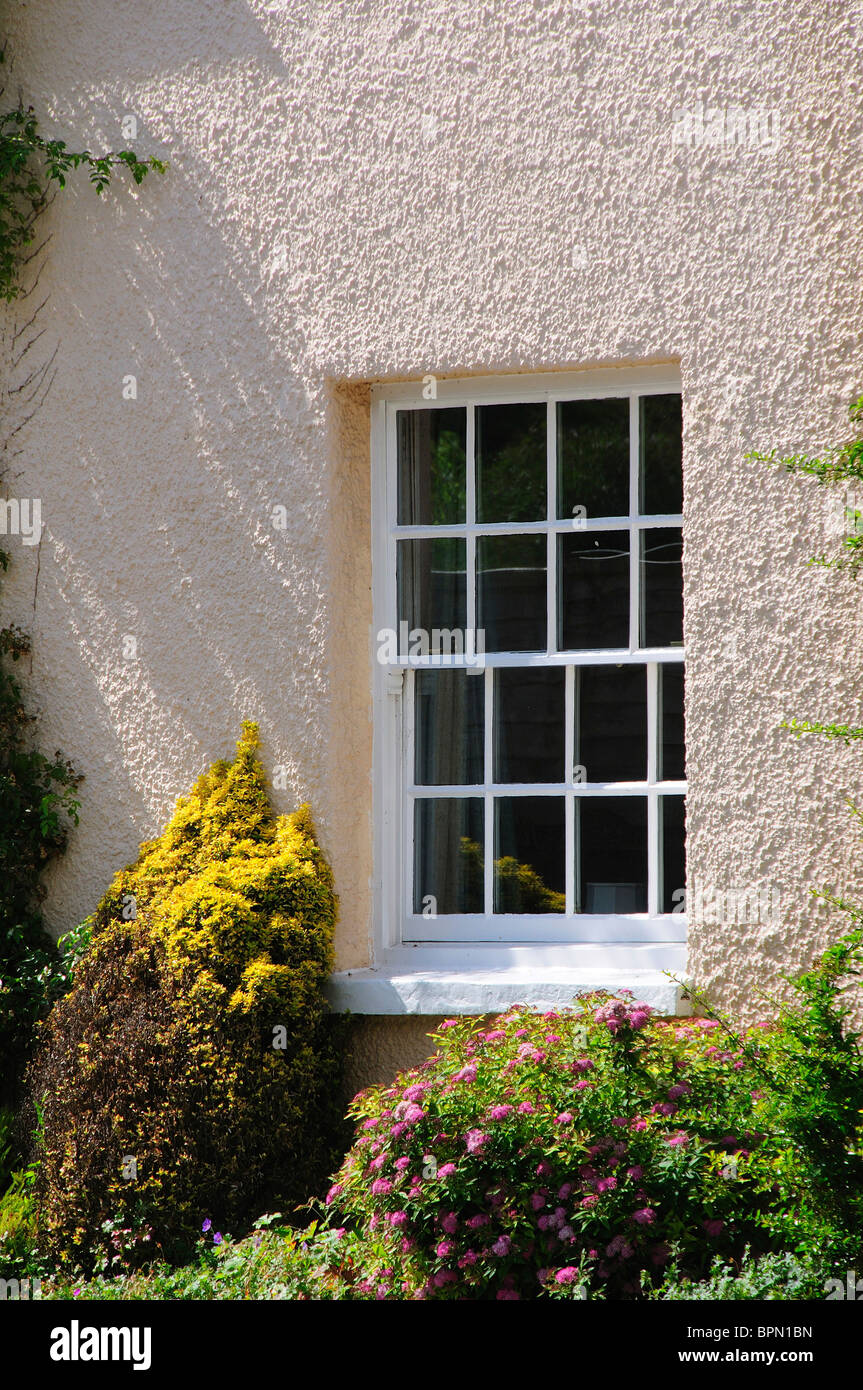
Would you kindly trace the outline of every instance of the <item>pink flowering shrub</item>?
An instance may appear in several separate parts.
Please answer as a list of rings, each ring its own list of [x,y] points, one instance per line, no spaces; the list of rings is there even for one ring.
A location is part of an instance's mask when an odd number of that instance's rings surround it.
[[[661,1283],[671,1260],[685,1277],[701,1278],[715,1261],[780,1248],[801,1212],[793,1208],[793,1186],[798,1165],[777,1125],[769,1132],[770,1098],[759,1098],[759,1059],[767,1034],[756,1029],[741,1046],[710,1019],[655,1021],[648,1005],[596,994],[571,1011],[540,1015],[516,1007],[486,1026],[474,1019],[447,1020],[436,1036],[439,1053],[389,1087],[376,1087],[356,1097],[352,1110],[359,1132],[327,1199],[334,1219],[370,1239],[369,1286],[378,1298],[515,1299],[588,1297],[635,1298]]]

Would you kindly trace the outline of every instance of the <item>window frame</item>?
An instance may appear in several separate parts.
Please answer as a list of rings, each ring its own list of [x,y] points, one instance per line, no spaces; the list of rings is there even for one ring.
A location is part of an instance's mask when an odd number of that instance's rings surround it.
[[[419,953],[435,958],[488,956],[497,944],[505,956],[518,947],[542,952],[543,959],[565,962],[576,952],[584,960],[622,964],[637,958],[649,968],[678,969],[686,938],[685,912],[659,913],[657,899],[660,846],[658,827],[661,795],[686,795],[685,781],[663,782],[656,777],[659,727],[657,709],[658,665],[667,662],[685,663],[685,648],[639,648],[633,589],[640,561],[640,546],[630,545],[630,639],[628,648],[546,653],[487,653],[484,670],[468,678],[486,682],[486,769],[488,773],[489,695],[497,666],[566,667],[566,783],[507,786],[506,795],[646,796],[648,809],[648,912],[627,914],[519,915],[503,914],[425,917],[412,912],[413,797],[447,795],[447,788],[414,786],[413,682],[418,659],[380,665],[375,635],[383,629],[398,630],[397,540],[452,535],[467,536],[468,628],[474,614],[476,537],[480,535],[544,534],[547,538],[546,602],[549,641],[556,647],[556,610],[551,601],[556,591],[557,536],[573,533],[572,519],[553,517],[557,474],[555,430],[547,431],[548,494],[546,519],[540,522],[480,523],[475,521],[474,416],[467,410],[467,506],[465,523],[439,526],[398,525],[396,417],[397,410],[544,402],[554,428],[558,401],[615,397],[630,399],[630,508],[628,517],[586,519],[586,530],[625,529],[630,537],[647,529],[683,526],[681,514],[658,514],[646,519],[637,514],[639,454],[638,396],[682,392],[679,368],[665,365],[498,377],[437,378],[435,396],[429,400],[422,381],[374,385],[371,394],[372,531],[373,800],[374,806],[373,938],[375,961]],[[575,667],[625,664],[647,667],[648,770],[646,782],[582,784],[572,782]],[[496,783],[485,783],[475,793],[486,801],[486,879],[493,873],[488,847],[494,828],[488,824]],[[567,833],[567,908],[572,906],[574,845]]]

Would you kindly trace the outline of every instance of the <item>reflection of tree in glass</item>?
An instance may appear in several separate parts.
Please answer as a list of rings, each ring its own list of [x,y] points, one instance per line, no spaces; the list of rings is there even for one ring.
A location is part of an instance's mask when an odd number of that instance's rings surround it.
[[[570,516],[575,506],[584,506],[589,517],[621,516],[629,513],[629,405],[627,400],[562,401],[559,408],[558,456],[559,498],[558,516]]]
[[[504,913],[563,913],[565,909],[565,894],[548,888],[542,879],[530,865],[520,863],[514,856],[504,856],[494,862],[498,901],[497,911]],[[467,837],[461,837],[461,848],[463,882],[477,892],[481,901],[484,863],[481,845]]]
[[[482,407],[477,410],[478,494],[478,520],[492,522],[543,520],[546,514],[546,406],[529,405]]]
[[[462,432],[442,427],[437,436],[432,468],[434,480],[432,525],[446,524],[464,517],[465,481],[465,452]]]

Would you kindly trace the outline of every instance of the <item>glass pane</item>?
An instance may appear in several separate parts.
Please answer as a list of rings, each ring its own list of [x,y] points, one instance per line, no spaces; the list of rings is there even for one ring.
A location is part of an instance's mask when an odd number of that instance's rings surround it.
[[[645,797],[576,797],[576,825],[579,850],[578,911],[610,914],[647,911],[647,801]]]
[[[433,631],[460,629],[463,634],[466,627],[466,544],[463,539],[442,538],[436,539],[400,541],[398,545],[397,570],[399,620],[407,622],[410,630],[423,630],[431,651],[433,647]]]
[[[649,647],[663,647],[683,644],[683,626],[682,532],[680,528],[649,528],[641,531],[641,645]]]
[[[480,537],[477,543],[477,626],[485,631],[485,651],[545,651],[546,645],[546,536]]]
[[[494,911],[500,913],[565,913],[565,803],[563,797],[503,797],[495,800],[495,846]]]
[[[630,512],[629,483],[629,399],[609,399],[561,402],[558,406],[558,518],[573,516],[575,508],[585,508],[578,516],[595,517],[628,516]]]
[[[547,517],[546,405],[540,403],[476,407],[476,505],[478,522],[540,521]]]
[[[682,407],[680,394],[642,396],[639,401],[641,462],[640,467],[641,514],[681,514],[683,509],[682,490]]]
[[[398,524],[456,524],[465,522],[466,456],[466,409],[426,409],[397,412],[398,488]]]
[[[662,841],[662,888],[660,900],[660,911],[670,913],[679,908],[685,900],[686,872],[685,837],[685,798],[681,796],[664,796],[659,798]]]
[[[507,783],[563,782],[564,776],[565,669],[561,668],[498,669],[495,673],[495,781]]]
[[[558,538],[559,644],[561,650],[601,648],[629,648],[629,534],[625,531],[589,532],[577,531]]]
[[[582,771],[576,774],[577,780],[584,782],[645,781],[647,774],[647,743],[646,668],[642,666],[587,666],[576,669],[576,720],[575,763]]]
[[[415,777],[417,785],[474,784],[483,782],[484,724],[484,679],[466,671],[417,671],[415,677]]]
[[[659,777],[663,780],[684,780],[685,774],[684,673],[683,663],[664,663],[659,666],[660,728],[660,760]]]
[[[464,798],[419,799],[415,803],[415,844],[414,913],[432,915],[484,912],[483,825],[484,819],[482,798]]]

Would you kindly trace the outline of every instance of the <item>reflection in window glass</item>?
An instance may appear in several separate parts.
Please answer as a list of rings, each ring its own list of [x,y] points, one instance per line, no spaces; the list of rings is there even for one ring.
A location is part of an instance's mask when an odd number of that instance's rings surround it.
[[[596,518],[628,516],[630,512],[629,487],[629,400],[612,398],[603,400],[582,400],[563,402],[558,405],[558,518],[571,517],[577,507],[586,509],[576,515]]]
[[[466,627],[466,545],[463,539],[442,538],[402,541],[398,543],[397,569],[399,621],[407,621],[409,629],[424,629],[430,643],[433,629],[460,630],[463,634]]]
[[[563,913],[565,909],[565,805],[563,797],[502,797],[495,800],[495,842],[494,911],[504,913]]]
[[[642,396],[639,400],[640,434],[640,508],[643,515],[661,514],[677,515],[683,512],[682,479],[682,419],[681,398],[679,394]]]
[[[647,911],[647,802],[645,797],[602,797],[576,797],[578,860],[578,910],[588,913],[609,914]]]
[[[565,669],[559,667],[548,669],[529,667],[495,671],[495,781],[505,783],[560,782],[564,780]]]
[[[547,483],[546,406],[542,403],[478,406],[476,412],[476,495],[477,521],[491,523],[545,520],[547,512]]]
[[[647,691],[645,666],[584,666],[576,669],[576,763],[585,769],[581,780],[589,782],[643,781],[647,774]]]
[[[481,676],[461,670],[416,671],[415,714],[415,777],[418,785],[464,785],[481,783],[483,779],[484,729],[484,682]]]
[[[612,648],[627,648],[629,644],[629,532],[621,530],[600,532],[578,531],[560,537],[558,543],[559,641],[561,650]]]
[[[546,541],[543,535],[531,536],[480,537],[477,542],[477,626],[485,631],[485,652],[508,651],[516,652],[546,650]]]
[[[646,528],[641,533],[641,644],[647,647],[662,647],[682,644],[683,637],[682,532],[679,528]]]
[[[660,760],[659,777],[663,780],[685,780],[684,675],[683,663],[669,663],[659,664],[660,734]]]
[[[415,843],[414,912],[420,914],[425,910],[438,915],[482,912],[484,904],[483,833],[484,809],[480,797],[446,798],[418,799],[415,803]]]
[[[660,796],[660,823],[662,839],[662,889],[660,901],[660,912],[671,913],[683,903],[686,882],[685,827],[685,797],[679,796]]]
[[[397,412],[398,504],[398,524],[457,524],[465,522],[466,450],[466,409],[423,409]]]

